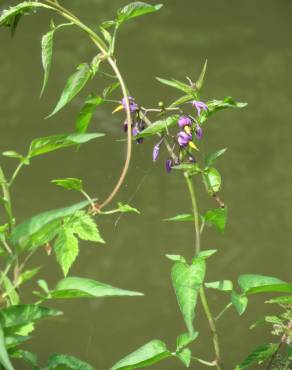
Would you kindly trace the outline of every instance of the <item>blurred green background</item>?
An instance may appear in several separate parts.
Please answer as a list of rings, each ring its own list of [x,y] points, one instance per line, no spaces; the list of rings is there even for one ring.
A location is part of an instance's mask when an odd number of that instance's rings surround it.
[[[254,273],[275,276],[291,282],[291,246],[292,118],[291,99],[292,93],[291,0],[247,0],[243,1],[221,0],[165,0],[163,9],[158,13],[131,21],[120,30],[117,49],[118,63],[136,100],[145,106],[155,106],[160,99],[167,103],[177,96],[175,91],[159,84],[154,77],[183,79],[186,75],[196,78],[205,59],[209,61],[203,99],[232,97],[250,104],[243,110],[224,111],[208,121],[201,149],[203,153],[227,147],[228,151],[218,164],[224,180],[222,196],[228,207],[229,215],[228,225],[224,237],[209,229],[203,239],[203,248],[217,248],[220,252],[208,261],[207,280],[236,279],[241,273]],[[37,336],[28,347],[38,353],[43,364],[49,354],[57,352],[75,355],[89,362],[98,370],[107,369],[120,358],[152,339],[163,339],[173,349],[176,336],[185,330],[170,281],[170,262],[163,256],[167,253],[180,254],[190,257],[193,253],[192,225],[185,223],[170,224],[162,222],[163,218],[190,211],[189,200],[183,179],[176,172],[168,176],[164,170],[165,152],[155,165],[150,161],[154,141],[148,138],[143,145],[134,146],[132,166],[125,184],[115,201],[127,201],[142,212],[140,216],[130,214],[100,219],[100,226],[106,245],[82,244],[80,258],[71,271],[71,275],[88,277],[123,288],[145,292],[145,297],[105,299],[58,302],[54,305],[65,311],[65,316],[54,320],[48,320],[38,326]],[[42,78],[40,55],[40,37],[48,30],[51,14],[39,11],[37,15],[23,18],[13,40],[6,29],[2,29],[0,35],[1,50],[0,55],[0,151],[15,150],[24,153],[31,140],[36,137],[73,131],[77,114],[88,92],[100,92],[105,81],[95,80],[64,110],[49,120],[43,120],[54,106],[68,77],[79,62],[90,61],[95,53],[94,47],[80,31],[67,28],[58,32],[55,42],[53,68],[48,87],[42,100],[38,99]],[[90,131],[107,133],[106,138],[83,146],[79,152],[69,149],[37,158],[20,174],[13,193],[15,211],[19,222],[36,213],[68,205],[80,200],[78,195],[55,187],[49,180],[65,177],[82,177],[89,193],[103,200],[117,180],[125,155],[125,143],[116,141],[122,137],[123,114],[111,115],[113,106],[103,106],[94,116]],[[265,327],[251,331],[247,327],[265,314],[273,312],[273,308],[262,303],[267,296],[251,297],[248,309],[241,320],[233,309],[218,324],[226,369],[230,369],[256,346],[271,339]],[[67,6],[89,25],[95,27],[103,20],[111,19],[116,9],[126,4],[125,0],[63,0],[63,5]],[[205,320],[199,307],[195,326],[200,332],[199,340],[193,344],[193,354],[212,361],[213,353]],[[47,279],[52,287],[62,276],[53,256],[47,257],[43,250],[31,261],[31,265],[44,265],[39,277]],[[213,313],[218,313],[228,300],[226,295],[210,291],[208,295]],[[199,184],[199,207],[203,211],[215,206]],[[183,365],[172,359],[155,366],[156,370],[183,369]],[[8,172],[13,170],[15,162],[3,157],[0,162]],[[37,287],[28,285],[23,298],[26,303],[31,299],[30,290]],[[2,1],[0,7],[4,8],[18,1]],[[192,368],[201,369],[195,363]]]

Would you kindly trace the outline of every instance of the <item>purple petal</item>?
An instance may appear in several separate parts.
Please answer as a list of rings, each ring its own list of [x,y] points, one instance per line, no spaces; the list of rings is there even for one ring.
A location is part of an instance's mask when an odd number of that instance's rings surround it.
[[[199,116],[201,112],[201,110],[205,110],[205,112],[208,108],[208,106],[204,103],[203,102],[194,100],[192,104],[196,109],[197,111],[197,115]]]
[[[165,164],[166,172],[169,173],[170,173],[172,168],[172,161],[173,160],[169,159],[165,161],[167,162]]]
[[[198,140],[201,140],[203,136],[203,130],[201,126],[199,125],[197,125],[196,128],[196,136]]]
[[[186,126],[190,126],[192,123],[191,119],[187,116],[181,116],[178,121],[178,124],[180,128],[184,128]]]
[[[160,149],[160,146],[159,145],[155,145],[153,149],[153,162],[156,162],[158,158]]]
[[[192,139],[192,135],[189,134],[183,131],[180,131],[177,135],[177,140],[180,146],[184,147],[188,145],[188,144]]]

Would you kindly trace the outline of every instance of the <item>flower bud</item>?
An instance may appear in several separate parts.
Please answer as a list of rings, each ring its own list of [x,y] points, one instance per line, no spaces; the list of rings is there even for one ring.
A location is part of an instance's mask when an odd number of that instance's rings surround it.
[[[167,159],[165,164],[166,172],[169,173],[170,173],[173,164],[171,159]]]
[[[200,125],[196,125],[196,136],[198,140],[201,140],[203,136],[203,130],[201,126]]]

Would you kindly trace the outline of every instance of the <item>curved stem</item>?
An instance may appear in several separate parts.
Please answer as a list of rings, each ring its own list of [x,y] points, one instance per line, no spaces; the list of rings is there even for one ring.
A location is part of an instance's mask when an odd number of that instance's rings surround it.
[[[131,158],[132,146],[132,134],[131,130],[132,126],[132,119],[130,110],[129,106],[128,95],[126,85],[119,70],[113,57],[108,53],[107,48],[105,44],[101,38],[93,31],[79,20],[76,16],[63,7],[57,3],[51,0],[44,0],[51,5],[54,10],[64,17],[72,22],[81,29],[86,32],[95,45],[96,45],[110,65],[116,76],[119,81],[125,102],[126,106],[126,112],[128,133],[127,138],[127,150],[126,157],[122,171],[118,180],[114,188],[105,200],[99,205],[98,204],[98,209],[101,209],[108,205],[116,195],[120,189],[124,181],[128,171],[130,163]]]
[[[216,358],[214,365],[219,370],[223,370],[223,368],[220,351],[219,340],[218,336],[215,322],[208,304],[205,292],[203,286],[200,289],[200,297],[202,304],[204,312],[207,318],[212,335],[213,344]],[[184,175],[190,195],[193,211],[195,231],[196,238],[195,239],[195,245],[196,255],[198,255],[200,251],[200,230],[199,215],[194,186],[192,180],[192,178],[187,171]]]

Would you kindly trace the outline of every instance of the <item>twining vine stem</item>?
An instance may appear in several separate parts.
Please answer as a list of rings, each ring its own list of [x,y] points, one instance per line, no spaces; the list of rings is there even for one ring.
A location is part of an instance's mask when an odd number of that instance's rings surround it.
[[[213,343],[216,359],[214,363],[217,369],[218,370],[223,370],[223,368],[220,350],[219,341],[215,321],[210,310],[207,300],[205,292],[203,285],[200,289],[200,297],[203,308],[208,321],[212,336]],[[185,172],[184,175],[190,195],[192,206],[194,218],[195,232],[196,237],[195,240],[195,247],[196,255],[198,255],[201,249],[200,246],[200,232],[199,215],[196,197],[195,190],[192,180],[192,178],[188,172]]]
[[[53,0],[45,0],[52,8],[62,16],[72,22],[77,26],[87,33],[90,38],[100,51],[103,58],[107,60],[116,76],[120,84],[125,103],[127,124],[127,150],[126,157],[122,171],[118,180],[114,188],[105,200],[100,204],[95,206],[100,210],[109,204],[116,195],[120,189],[124,181],[128,171],[130,163],[131,158],[132,146],[132,119],[130,110],[127,90],[126,85],[121,74],[114,58],[107,50],[107,48],[103,41],[97,34],[84,24],[73,14]]]

